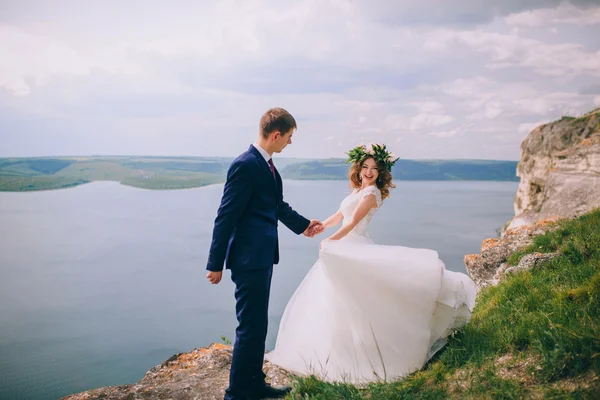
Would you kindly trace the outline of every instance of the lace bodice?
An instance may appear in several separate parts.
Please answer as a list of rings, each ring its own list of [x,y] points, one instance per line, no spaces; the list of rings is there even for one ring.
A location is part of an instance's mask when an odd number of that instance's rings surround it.
[[[368,226],[372,217],[380,206],[381,206],[382,202],[381,192],[376,186],[372,185],[360,190],[356,189],[341,202],[340,209],[343,215],[343,226],[350,222],[353,214],[361,199],[369,195],[374,195],[377,203],[377,207],[372,208],[367,214],[355,227],[348,235],[355,235],[368,236]]]

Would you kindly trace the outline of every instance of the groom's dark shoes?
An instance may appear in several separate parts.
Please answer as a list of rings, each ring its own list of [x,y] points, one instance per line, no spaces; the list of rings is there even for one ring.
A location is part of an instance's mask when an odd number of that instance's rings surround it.
[[[233,393],[228,389],[224,398],[224,400],[254,400],[273,399],[282,398],[286,396],[293,389],[289,386],[275,387],[265,384],[260,386],[260,388],[256,388],[248,392]]]
[[[253,400],[272,399],[285,397],[290,391],[291,393],[292,388],[288,386],[274,387],[266,384],[260,387],[253,395]]]

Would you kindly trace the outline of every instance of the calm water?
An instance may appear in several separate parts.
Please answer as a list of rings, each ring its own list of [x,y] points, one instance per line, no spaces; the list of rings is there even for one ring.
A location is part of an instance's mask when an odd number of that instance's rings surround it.
[[[220,341],[220,336],[234,337],[235,322],[233,290],[228,271],[221,285],[211,286],[204,278],[212,226],[222,191],[222,185],[179,191],[150,191],[131,188],[110,182],[99,182],[67,190],[27,193],[0,193],[0,399],[52,399],[96,387],[137,382],[149,368],[174,354]],[[482,239],[496,235],[495,230],[512,217],[512,204],[517,185],[513,182],[399,182],[392,196],[371,221],[371,236],[377,243],[437,249],[450,270],[464,271],[463,255],[479,251]],[[283,261],[276,268],[273,282],[268,349],[272,348],[280,319],[286,303],[317,257],[319,240],[296,236],[283,227],[280,234]],[[287,201],[306,217],[324,219],[335,211],[347,192],[347,183],[340,181],[286,181],[285,186]]]

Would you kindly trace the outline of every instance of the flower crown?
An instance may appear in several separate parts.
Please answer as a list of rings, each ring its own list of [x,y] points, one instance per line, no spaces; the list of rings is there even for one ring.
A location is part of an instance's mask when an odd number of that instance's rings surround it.
[[[393,153],[386,151],[386,145],[381,145],[372,143],[368,145],[360,145],[352,149],[347,153],[349,157],[347,162],[361,162],[370,156],[374,158],[376,162],[384,164],[388,171],[391,171],[392,167],[399,159]]]

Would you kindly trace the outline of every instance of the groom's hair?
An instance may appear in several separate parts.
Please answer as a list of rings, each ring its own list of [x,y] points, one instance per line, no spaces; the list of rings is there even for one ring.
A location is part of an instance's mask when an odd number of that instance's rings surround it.
[[[293,129],[297,128],[296,122],[293,116],[286,110],[282,108],[271,108],[264,113],[260,120],[260,133],[266,140],[273,131],[278,131],[285,135]]]

